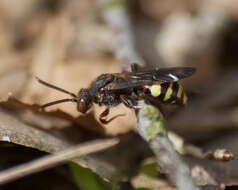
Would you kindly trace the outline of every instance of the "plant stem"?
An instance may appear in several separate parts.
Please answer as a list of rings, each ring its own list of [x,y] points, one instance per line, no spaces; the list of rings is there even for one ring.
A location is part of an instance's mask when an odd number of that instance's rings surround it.
[[[140,135],[148,142],[151,148],[156,156],[157,162],[162,171],[166,173],[170,179],[176,186],[178,190],[183,190],[187,189],[191,190],[198,189],[195,184],[190,174],[190,171],[188,167],[182,160],[178,153],[175,150],[172,144],[168,138],[167,133],[165,126],[165,122],[163,116],[159,110],[153,106],[144,103],[144,101],[140,101],[139,104],[141,107],[137,114],[137,130]]]

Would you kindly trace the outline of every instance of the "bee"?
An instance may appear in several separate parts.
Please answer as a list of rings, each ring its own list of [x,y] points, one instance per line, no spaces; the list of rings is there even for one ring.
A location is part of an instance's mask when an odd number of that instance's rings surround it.
[[[93,103],[106,107],[106,109],[100,114],[99,119],[104,125],[108,123],[113,119],[106,120],[106,117],[109,113],[110,108],[118,105],[122,103],[127,107],[133,109],[139,109],[137,102],[142,99],[150,103],[157,102],[167,104],[185,105],[187,101],[187,97],[182,87],[177,81],[190,76],[197,70],[195,68],[189,67],[181,67],[163,68],[151,70],[139,70],[137,64],[131,64],[131,72],[115,73],[102,74],[95,79],[91,84],[89,88],[84,88],[80,89],[77,95],[64,89],[63,89],[37,78],[38,82],[46,86],[70,95],[72,97],[51,102],[45,104],[40,107],[43,111],[46,107],[65,102],[75,102],[77,106],[77,110],[82,113],[86,113],[91,108]]]

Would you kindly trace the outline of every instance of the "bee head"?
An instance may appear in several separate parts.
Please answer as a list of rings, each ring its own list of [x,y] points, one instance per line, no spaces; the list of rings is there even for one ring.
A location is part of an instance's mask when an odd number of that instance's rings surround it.
[[[77,108],[79,112],[84,113],[85,113],[91,108],[92,104],[92,97],[88,89],[84,89],[84,88],[80,90],[78,94],[77,103]]]

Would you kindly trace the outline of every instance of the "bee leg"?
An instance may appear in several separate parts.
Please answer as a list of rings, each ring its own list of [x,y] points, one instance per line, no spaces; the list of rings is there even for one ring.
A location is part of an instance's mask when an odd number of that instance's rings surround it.
[[[99,119],[101,123],[106,124],[110,123],[110,122],[118,117],[126,115],[124,114],[119,114],[107,120],[105,118],[109,113],[109,108],[107,108],[100,114]]]
[[[108,107],[100,114],[99,118],[100,122],[104,124],[107,124],[109,122],[104,118],[109,114],[109,110],[110,111]]]
[[[132,109],[139,109],[140,107],[132,103],[132,100],[128,97],[124,95],[120,95],[120,99],[125,106]]]

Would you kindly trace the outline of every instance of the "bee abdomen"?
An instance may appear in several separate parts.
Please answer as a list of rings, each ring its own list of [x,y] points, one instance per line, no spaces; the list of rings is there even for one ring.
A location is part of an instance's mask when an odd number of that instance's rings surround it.
[[[150,95],[154,98],[158,99],[160,102],[172,104],[178,104],[183,105],[187,103],[187,97],[181,85],[177,83],[165,83],[161,84],[157,83],[158,84],[154,84],[149,88],[150,92]]]

